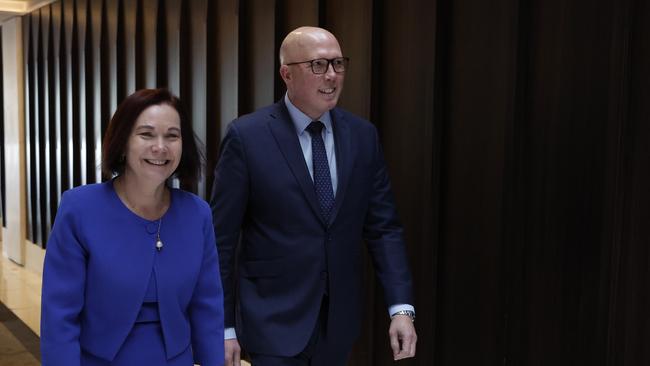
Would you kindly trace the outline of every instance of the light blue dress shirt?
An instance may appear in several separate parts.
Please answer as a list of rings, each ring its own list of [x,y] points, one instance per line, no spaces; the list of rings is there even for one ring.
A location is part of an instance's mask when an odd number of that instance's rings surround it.
[[[312,153],[311,136],[306,129],[313,120],[292,104],[286,93],[285,96],[285,103],[295,127],[299,140],[305,161],[309,170],[310,175],[313,182],[313,174]],[[338,179],[337,170],[337,166],[331,116],[329,110],[316,119],[324,124],[325,128],[321,132],[325,147],[330,171],[334,196],[336,196]]]

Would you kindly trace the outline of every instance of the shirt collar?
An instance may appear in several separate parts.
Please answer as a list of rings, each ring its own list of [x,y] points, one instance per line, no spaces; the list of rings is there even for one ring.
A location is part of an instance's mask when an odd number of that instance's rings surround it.
[[[308,116],[301,111],[294,105],[293,105],[288,96],[289,95],[285,93],[284,101],[297,133],[301,135],[307,127],[313,120]],[[317,120],[321,121],[324,124],[326,132],[331,133],[332,131],[332,124],[330,112],[331,111],[327,111],[321,116]]]

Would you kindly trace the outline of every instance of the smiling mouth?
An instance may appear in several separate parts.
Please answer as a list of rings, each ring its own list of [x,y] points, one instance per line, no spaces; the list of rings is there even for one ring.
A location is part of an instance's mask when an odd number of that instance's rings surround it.
[[[169,163],[169,160],[162,160],[148,159],[144,159],[147,163],[152,165],[159,166],[163,166]]]
[[[336,90],[336,88],[327,88],[325,89],[319,89],[319,93],[329,95],[333,94]]]

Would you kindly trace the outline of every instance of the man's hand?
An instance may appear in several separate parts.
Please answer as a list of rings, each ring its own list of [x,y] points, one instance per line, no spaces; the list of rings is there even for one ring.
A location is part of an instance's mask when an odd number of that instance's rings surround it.
[[[412,320],[407,315],[396,315],[392,318],[389,330],[390,343],[393,353],[393,357],[396,361],[401,359],[415,357],[416,349],[417,335]]]
[[[237,339],[227,339],[224,341],[225,357],[225,366],[241,366],[240,356],[241,352],[241,349]]]

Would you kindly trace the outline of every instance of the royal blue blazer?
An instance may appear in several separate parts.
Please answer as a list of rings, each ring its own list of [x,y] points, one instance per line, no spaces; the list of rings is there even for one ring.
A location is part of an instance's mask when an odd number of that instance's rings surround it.
[[[133,326],[142,304],[152,273],[156,275],[158,307],[167,358],[171,359],[191,346],[195,362],[204,365],[224,365],[223,337],[223,297],[210,210],[205,202],[193,194],[176,189],[171,189],[171,204],[161,221],[160,235],[165,247],[159,252],[155,249],[158,221],[153,222],[139,217],[124,206],[113,188],[112,180],[104,183],[78,187],[64,193],[47,246],[43,274],[41,332],[41,349],[43,365],[80,365],[80,350],[110,361],[114,358]]]
[[[211,202],[224,289],[225,326],[236,328],[238,340],[248,352],[292,357],[302,351],[310,338],[319,314],[324,294],[328,294],[327,332],[332,338],[328,342],[349,348],[359,334],[362,314],[363,241],[366,242],[379,282],[383,287],[386,304],[413,304],[412,283],[402,233],[376,129],[372,124],[340,108],[331,111],[337,163],[338,185],[330,225],[323,221],[314,187],[303,155],[295,128],[284,102],[280,102],[237,119],[231,123],[221,146],[221,155],[216,168]]]

